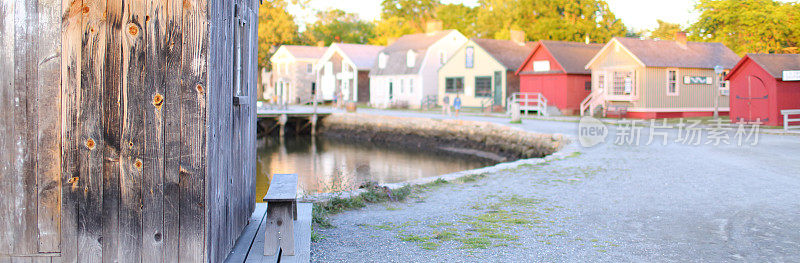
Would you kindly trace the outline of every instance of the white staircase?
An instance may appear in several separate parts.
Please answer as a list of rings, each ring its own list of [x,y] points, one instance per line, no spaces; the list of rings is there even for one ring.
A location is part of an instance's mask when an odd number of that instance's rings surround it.
[[[527,115],[531,112],[535,112],[539,116],[549,116],[548,109],[548,100],[540,93],[514,93],[508,98],[507,109],[507,113],[511,114],[512,105],[517,104],[519,105],[519,109]]]
[[[588,111],[588,116],[595,116],[595,111],[599,108],[605,108],[605,102],[606,104],[605,96],[605,92],[602,90],[594,91],[583,100],[580,105],[580,112],[581,116],[587,116],[587,109]]]

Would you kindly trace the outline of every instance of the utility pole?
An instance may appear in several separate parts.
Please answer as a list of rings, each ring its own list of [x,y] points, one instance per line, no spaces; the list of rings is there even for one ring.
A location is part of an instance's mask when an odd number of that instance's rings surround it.
[[[714,111],[713,115],[714,119],[719,118],[719,106],[720,84],[719,77],[723,72],[724,70],[722,66],[718,65],[714,67],[714,69],[715,75],[713,83],[715,84],[713,88],[714,88]]]

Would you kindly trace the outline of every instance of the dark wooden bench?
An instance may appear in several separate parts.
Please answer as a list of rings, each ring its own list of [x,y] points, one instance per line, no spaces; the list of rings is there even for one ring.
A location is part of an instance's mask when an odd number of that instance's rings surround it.
[[[270,182],[270,186],[266,195],[263,199],[267,204],[267,217],[265,223],[265,232],[264,255],[269,256],[276,255],[279,251],[283,255],[291,256],[295,255],[294,224],[294,220],[297,220],[297,185],[298,179],[296,174],[275,174]]]
[[[606,111],[606,116],[610,114],[618,116],[621,119],[625,117],[627,115],[628,111],[628,106],[610,105],[609,105]]]

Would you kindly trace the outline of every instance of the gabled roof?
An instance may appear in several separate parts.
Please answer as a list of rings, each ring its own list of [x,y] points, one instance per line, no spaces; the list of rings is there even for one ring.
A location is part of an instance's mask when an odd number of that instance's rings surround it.
[[[282,45],[281,48],[285,48],[289,53],[297,59],[314,60],[320,59],[327,49],[326,47],[309,46],[289,45]]]
[[[358,70],[367,70],[371,69],[374,65],[377,59],[378,54],[386,47],[382,46],[366,45],[357,44],[335,43],[331,46],[335,46],[339,48],[356,66]]]
[[[509,70],[516,70],[525,60],[525,56],[531,52],[535,46],[535,42],[529,42],[523,45],[510,40],[505,40],[483,39],[473,38],[471,40],[491,55],[496,60]]]
[[[792,70],[800,70],[800,54],[747,54],[733,69],[727,77],[727,79],[734,75],[746,60],[750,59],[759,66],[776,79],[783,79],[783,71]]]
[[[370,73],[372,75],[394,75],[417,74],[421,68],[424,57],[428,48],[440,40],[454,32],[459,33],[455,30],[445,30],[427,34],[429,33],[425,33],[405,35],[401,37],[380,52],[387,55],[387,60],[386,67],[381,69],[377,62],[379,58],[376,58]],[[409,50],[413,50],[416,54],[416,60],[412,68],[407,67],[406,58]]]
[[[535,53],[536,52],[541,49],[546,49],[559,65],[564,69],[563,73],[572,74],[591,74],[591,71],[585,68],[585,66],[604,46],[600,44],[587,44],[579,42],[555,41],[543,40],[538,42],[536,46],[528,55],[524,62],[518,67],[517,74],[521,72],[525,64],[529,63]],[[547,72],[550,73],[557,73],[555,72]]]
[[[687,42],[685,46],[676,41],[658,40],[631,38],[619,38],[614,38],[604,48],[604,50],[615,42],[620,44],[645,66],[650,67],[698,68],[709,69],[719,65],[727,69],[734,67],[740,58],[731,50],[721,43]],[[592,64],[597,57],[601,55],[599,51],[597,56],[588,64]]]

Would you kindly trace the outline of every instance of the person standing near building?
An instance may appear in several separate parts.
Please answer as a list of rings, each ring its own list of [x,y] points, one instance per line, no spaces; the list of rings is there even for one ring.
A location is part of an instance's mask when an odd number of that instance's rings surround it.
[[[450,106],[450,101],[449,96],[445,95],[443,98],[442,110],[442,114],[446,116],[450,116],[451,115]]]
[[[453,106],[455,111],[455,116],[458,117],[461,107],[461,100],[459,96],[457,95],[454,100],[453,102]]]

